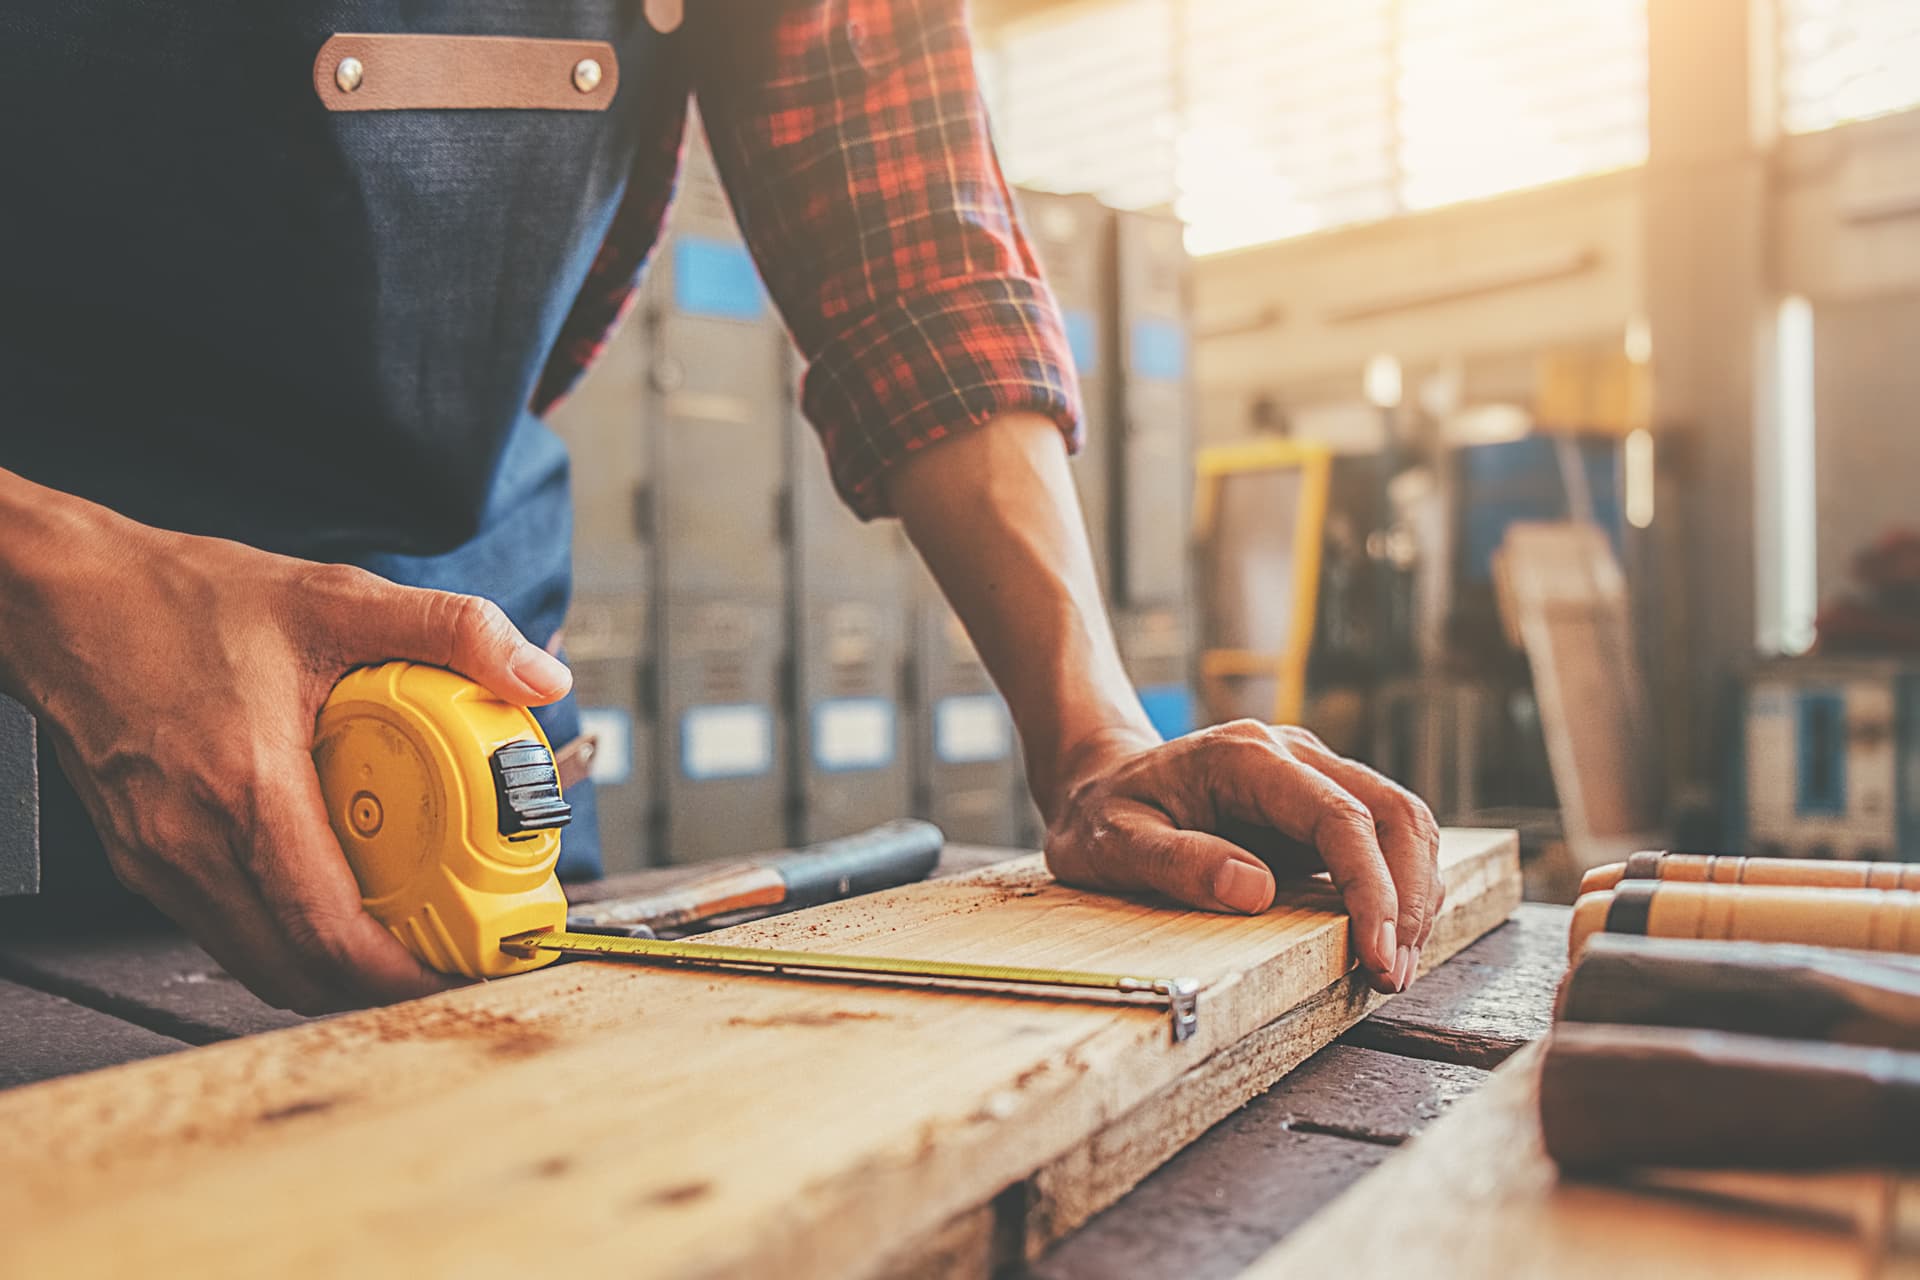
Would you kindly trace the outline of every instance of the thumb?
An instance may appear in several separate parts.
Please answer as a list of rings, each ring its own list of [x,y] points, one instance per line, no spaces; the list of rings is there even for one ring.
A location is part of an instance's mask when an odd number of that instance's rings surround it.
[[[561,661],[526,639],[497,605],[481,597],[400,586],[372,576],[366,597],[355,606],[353,624],[345,630],[345,656],[355,664],[404,659],[447,667],[474,680],[505,701],[528,706],[544,705],[564,697],[572,685],[572,675]]]
[[[1271,906],[1277,888],[1272,873],[1254,855],[1210,833],[1174,828],[1163,815],[1126,814],[1114,816],[1106,833],[1097,873],[1073,875],[1073,866],[1082,860],[1058,855],[1071,852],[1049,848],[1049,862],[1063,879],[1126,891],[1153,891],[1204,910],[1256,915]]]

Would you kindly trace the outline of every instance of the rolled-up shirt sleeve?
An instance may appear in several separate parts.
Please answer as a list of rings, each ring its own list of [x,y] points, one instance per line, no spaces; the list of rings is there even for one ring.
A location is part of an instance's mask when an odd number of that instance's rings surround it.
[[[703,0],[686,6],[697,103],[724,184],[763,277],[807,363],[801,403],[826,449],[836,488],[863,519],[888,514],[882,479],[889,469],[934,442],[1012,412],[1038,413],[1054,420],[1075,449],[1080,428],[1079,396],[1062,319],[1023,233],[991,142],[961,0]]]

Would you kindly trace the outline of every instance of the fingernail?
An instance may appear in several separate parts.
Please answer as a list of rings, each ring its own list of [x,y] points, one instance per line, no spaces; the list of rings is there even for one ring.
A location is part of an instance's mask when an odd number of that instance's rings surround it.
[[[1378,932],[1378,954],[1384,958],[1384,967],[1380,970],[1383,975],[1390,976],[1395,968],[1397,960],[1396,951],[1396,925],[1390,918],[1382,923]]]
[[[1268,877],[1260,870],[1237,860],[1229,860],[1217,871],[1212,883],[1213,894],[1218,902],[1228,909],[1250,914],[1262,912],[1268,904],[1270,893]]]
[[[1413,947],[1402,944],[1398,949],[1395,971],[1395,985],[1398,990],[1404,992],[1411,983],[1413,974]]]
[[[529,643],[520,646],[511,664],[513,674],[535,692],[547,696],[557,696],[564,693],[571,685],[571,676],[566,666],[553,656]]]
[[[1410,983],[1418,978],[1420,969],[1420,963],[1422,948],[1415,945],[1412,954],[1412,960],[1409,971],[1409,979]]]

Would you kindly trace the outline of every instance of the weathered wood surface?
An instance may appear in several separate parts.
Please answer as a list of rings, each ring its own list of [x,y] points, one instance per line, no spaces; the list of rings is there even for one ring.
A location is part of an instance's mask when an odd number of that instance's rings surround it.
[[[1026,1272],[1035,1280],[1214,1280],[1234,1276],[1364,1175],[1488,1078],[1477,1068],[1422,1061],[1341,1044],[1329,1046],[1179,1154],[1111,1209],[1092,1220]]]
[[[54,995],[0,980],[0,1027],[5,1048],[0,1049],[0,1089],[49,1079],[78,1071],[147,1058],[184,1049],[186,1044]]]
[[[301,1024],[309,1018],[263,1003],[218,966],[210,956],[176,930],[143,917],[90,920],[84,918],[55,920],[59,928],[37,929],[27,921],[0,939],[0,975],[110,1013],[138,1025],[193,1044],[206,1044]],[[570,902],[589,903],[662,890],[714,873],[713,863],[649,869],[567,887]],[[1016,850],[950,844],[944,851],[935,878],[962,874],[1021,854]],[[91,1065],[75,1059],[72,1071],[109,1065],[119,1059],[107,1058]],[[25,904],[15,904],[15,916],[26,916]],[[765,911],[735,917],[765,916]]]
[[[1287,1280],[1294,1277],[1337,1276],[1344,1280],[1404,1280],[1410,1273],[1434,1280],[1477,1280],[1489,1276],[1550,1276],[1576,1280],[1609,1280],[1644,1275],[1685,1280],[1858,1280],[1870,1274],[1865,1248],[1856,1238],[1765,1215],[1606,1185],[1561,1180],[1541,1143],[1537,1106],[1538,1049],[1528,1049],[1498,1070],[1491,1081],[1242,1274],[1245,1280]]]
[[[17,981],[55,993],[190,1044],[202,1044],[294,1026],[309,1019],[259,1000],[197,946],[176,931],[136,926],[125,932],[71,930],[52,936],[15,935],[0,943],[0,971]]]
[[[0,1223],[18,1268],[78,1274],[146,1270],[287,1275],[407,1264],[430,1273],[505,1274],[550,1261],[557,1248],[617,1259],[628,1274],[838,1276],[860,1273],[1045,1165],[1345,974],[1347,926],[1329,887],[1302,885],[1261,918],[1231,918],[1079,893],[1052,883],[1032,858],[953,880],[931,882],[729,931],[735,942],[940,958],[1185,973],[1205,984],[1199,1035],[1174,1046],[1162,1011],[1056,1000],[579,964],[0,1095],[0,1126],[19,1158],[0,1169]],[[1449,832],[1443,848],[1452,904],[1518,895],[1513,839],[1508,833]]]
[[[1519,907],[1506,922],[1354,1028],[1346,1038],[1349,1043],[1396,1053],[1490,1069],[1525,1045],[1543,1037],[1552,1025],[1554,993],[1566,969],[1568,908],[1528,903]]]

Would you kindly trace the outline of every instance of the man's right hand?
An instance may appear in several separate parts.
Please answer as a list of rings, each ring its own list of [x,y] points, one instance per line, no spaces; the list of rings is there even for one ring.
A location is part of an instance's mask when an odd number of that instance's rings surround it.
[[[572,680],[563,664],[524,638],[496,606],[479,598],[398,586],[360,569],[288,559],[232,542],[155,530],[0,471],[0,597],[0,683],[42,719],[63,769],[90,813],[117,877],[180,924],[232,974],[272,1003],[310,1013],[411,997],[443,988],[449,980],[424,968],[361,907],[358,889],[328,822],[310,752],[317,712],[342,674],[357,666],[402,658],[450,667],[517,705],[542,705],[564,696]]]

